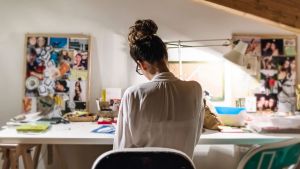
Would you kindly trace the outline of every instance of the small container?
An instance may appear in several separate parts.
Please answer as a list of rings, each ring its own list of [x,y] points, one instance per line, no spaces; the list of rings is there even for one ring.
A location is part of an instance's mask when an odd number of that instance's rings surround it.
[[[235,107],[215,107],[216,110],[220,118],[224,125],[231,126],[243,126],[245,125],[246,115],[247,117],[246,113],[245,108]]]

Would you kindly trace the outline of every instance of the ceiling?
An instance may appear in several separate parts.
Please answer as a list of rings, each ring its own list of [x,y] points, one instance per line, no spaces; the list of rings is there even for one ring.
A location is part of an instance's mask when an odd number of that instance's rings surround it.
[[[198,2],[204,3],[217,8],[225,10],[229,12],[248,17],[254,18],[258,20],[261,20],[294,32],[300,33],[300,11],[299,13],[300,5],[300,0],[194,0]]]

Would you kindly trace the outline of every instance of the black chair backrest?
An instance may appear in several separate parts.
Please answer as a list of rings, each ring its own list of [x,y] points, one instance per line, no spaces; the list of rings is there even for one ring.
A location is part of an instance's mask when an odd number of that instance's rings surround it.
[[[110,153],[99,159],[95,162],[94,167],[93,169],[194,169],[193,163],[191,161],[188,157],[181,154],[176,153],[172,152],[164,152],[160,151],[146,152],[140,151],[142,152],[136,152],[128,151],[130,152],[122,151],[117,151]]]

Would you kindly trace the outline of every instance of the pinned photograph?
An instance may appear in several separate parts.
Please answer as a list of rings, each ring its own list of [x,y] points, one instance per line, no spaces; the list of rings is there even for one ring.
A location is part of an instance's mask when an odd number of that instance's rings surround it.
[[[295,61],[295,57],[287,57],[281,56],[279,57],[274,57],[273,59],[273,63],[275,66],[275,67],[278,71],[282,69],[286,70],[290,70],[291,68],[291,64],[293,61],[294,59]],[[292,66],[294,66],[293,64]],[[293,68],[294,70],[294,67]]]
[[[50,40],[50,46],[52,46],[54,48],[59,48],[59,49],[63,48],[67,48],[68,46],[68,38],[60,37],[51,37]]]
[[[295,56],[297,55],[296,46],[296,39],[284,39],[284,54],[287,56]]]
[[[69,77],[70,80],[74,80],[75,81],[79,78],[81,78],[81,80],[86,81],[88,78],[88,71],[86,70],[80,70],[72,69],[70,70],[71,74]]]
[[[296,93],[295,89],[296,83],[296,62],[295,57],[289,57],[284,60],[284,61],[280,67],[277,79],[278,79],[278,101],[279,99],[278,107],[278,111],[287,112],[294,112],[296,108]]]
[[[254,76],[258,75],[259,67],[259,61],[261,54],[261,44],[260,39],[259,37],[247,36],[234,36],[233,39],[236,40],[240,40],[248,44],[245,54],[243,57],[243,63],[242,65],[246,72],[253,76]]]
[[[70,66],[68,62],[64,61],[60,62],[59,68],[60,76],[64,76],[66,73],[70,73]]]
[[[88,56],[87,52],[74,52],[74,56],[73,60],[74,60],[72,67],[73,69],[82,70],[87,70],[88,68]]]
[[[255,94],[256,98],[257,107],[257,111],[261,113],[271,113],[277,111],[277,101],[278,103],[277,95],[275,94],[265,95],[267,94]]]
[[[40,79],[42,79],[42,75],[43,71],[45,68],[44,63],[43,61],[38,59],[37,56],[36,50],[33,48],[28,48],[27,51],[26,61],[27,63],[27,77],[32,76],[34,76]]]
[[[245,54],[247,55],[244,55],[243,62],[243,66],[247,73],[248,73],[253,76],[256,76],[258,72],[259,66],[259,56],[255,56],[249,55]]]
[[[240,38],[238,39],[248,44],[248,46],[245,53],[246,55],[255,56],[260,56],[261,52],[261,45],[260,38],[258,37],[245,37],[241,36],[243,37],[234,37],[236,38]]]
[[[261,54],[263,57],[268,56],[282,56],[284,54],[283,47],[283,39],[261,39]]]
[[[70,38],[69,41],[69,49],[72,49],[83,52],[87,52],[89,49],[88,43],[88,39],[86,38]]]
[[[73,51],[69,51],[69,50],[64,49],[60,51],[59,54],[59,58],[60,62],[63,62],[64,61],[69,63],[70,65],[72,63]]]
[[[37,48],[42,48],[46,47],[46,46],[48,43],[48,37],[43,37],[41,36],[37,38]]]
[[[28,37],[27,40],[27,47],[29,48],[33,48],[37,47],[37,37],[31,36],[32,37]]]
[[[261,88],[262,93],[267,94],[274,94],[278,93],[278,87],[277,76],[277,72],[273,74],[269,73],[271,74],[265,74],[261,73],[261,79],[260,81],[262,89]]]
[[[23,112],[26,113],[36,112],[37,109],[36,104],[36,97],[24,97],[23,100]]]
[[[60,80],[56,80],[55,83],[55,88],[54,86],[55,92],[61,92],[65,93],[69,92],[69,90],[70,86],[69,81],[62,79]]]
[[[86,88],[87,90],[87,81],[84,81],[80,78],[79,78],[75,81],[70,81],[70,99],[74,101],[74,102],[81,101],[86,101],[87,92]]]

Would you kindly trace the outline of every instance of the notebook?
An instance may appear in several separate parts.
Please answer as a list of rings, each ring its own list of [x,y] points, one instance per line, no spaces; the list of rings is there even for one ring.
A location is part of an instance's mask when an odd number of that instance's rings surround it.
[[[49,123],[26,123],[28,124],[24,124],[17,127],[16,130],[19,132],[32,132],[36,133],[43,132],[47,131],[49,129],[50,125]]]

